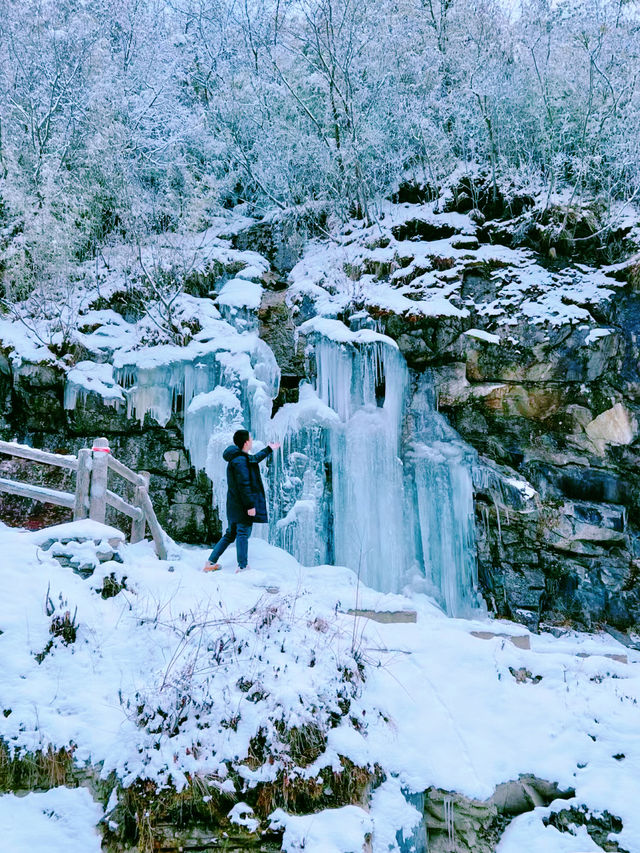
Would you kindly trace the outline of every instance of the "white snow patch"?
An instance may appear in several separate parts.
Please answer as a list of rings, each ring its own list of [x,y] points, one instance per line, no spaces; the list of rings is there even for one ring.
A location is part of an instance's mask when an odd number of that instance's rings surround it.
[[[68,372],[64,398],[64,404],[66,409],[74,409],[78,398],[83,399],[90,393],[98,394],[108,405],[117,405],[124,401],[123,391],[113,377],[113,368],[111,364],[100,364],[90,361],[83,361],[78,363]]]
[[[501,339],[498,335],[479,329],[471,329],[464,332],[467,336],[490,343],[499,344]]]
[[[575,826],[573,832],[561,832],[552,825],[544,826],[543,819],[550,814],[553,808],[536,807],[532,812],[528,812],[517,817],[509,824],[498,845],[496,853],[565,853],[602,853],[602,848],[592,840],[584,826]],[[561,804],[555,810],[568,806],[566,801],[560,801]]]
[[[300,851],[307,853],[362,853],[366,837],[373,831],[373,819],[361,807],[350,805],[337,809],[329,809],[306,816],[289,815],[281,809],[276,810],[270,817],[272,829],[285,829],[281,849],[287,853],[296,853]]]
[[[2,849],[10,853],[68,853],[75,850],[84,853],[101,853],[101,836],[96,826],[102,817],[102,807],[94,801],[86,788],[69,789],[64,787],[57,787],[44,792],[32,793],[19,797],[9,793],[0,797],[0,834]]]
[[[218,304],[231,308],[244,308],[255,311],[259,309],[262,296],[262,287],[253,281],[241,278],[235,278],[226,282],[222,288],[217,298]]]
[[[75,745],[78,762],[104,763],[104,776],[114,771],[124,785],[143,777],[162,785],[169,773],[176,784],[200,773],[232,793],[227,767],[234,766],[249,787],[273,777],[287,753],[275,753],[275,763],[252,770],[244,762],[257,731],[283,715],[289,725],[318,724],[318,707],[328,707],[345,684],[336,667],[350,664],[354,640],[365,665],[365,680],[352,693],[348,719],[329,729],[326,749],[311,766],[297,771],[311,779],[324,767],[340,768],[340,755],[362,766],[381,765],[389,780],[372,799],[370,815],[354,806],[305,817],[280,816],[287,832],[285,849],[296,850],[306,837],[306,851],[360,851],[366,832],[390,842],[398,830],[408,833],[415,814],[401,797],[435,786],[485,800],[499,783],[528,772],[576,789],[576,803],[618,815],[625,825],[618,842],[627,849],[640,849],[637,704],[640,699],[640,655],[604,634],[531,635],[530,651],[499,640],[484,643],[469,634],[473,630],[523,633],[521,627],[501,620],[445,618],[426,596],[385,595],[365,587],[352,570],[334,566],[302,567],[288,554],[258,539],[250,539],[250,571],[236,576],[233,549],[223,554],[221,573],[202,574],[207,550],[181,548],[171,561],[158,561],[149,542],[119,546],[123,564],[105,563],[100,569],[127,576],[127,589],[106,601],[95,593],[97,587],[37,548],[46,538],[109,538],[118,531],[85,521],[34,533],[0,527],[0,548],[3,554],[3,617],[0,650],[4,693],[13,713],[0,716],[0,734],[12,751]],[[57,611],[76,613],[77,641],[67,646],[57,641],[39,665],[35,657],[51,639],[47,600]],[[134,710],[142,701],[149,712],[171,713],[181,695],[189,695],[188,716],[174,736],[154,733],[162,718],[141,723]],[[417,610],[417,624],[381,624],[341,613],[351,607],[378,611]],[[539,837],[566,844],[572,840],[524,821],[519,849],[534,850]],[[206,650],[233,636],[235,644],[212,670]],[[509,670],[523,667],[543,678],[537,683],[517,683]],[[628,664],[604,656],[625,653]],[[221,723],[239,715],[235,729]],[[77,810],[69,805],[69,821]]]
[[[371,800],[371,815],[373,819],[374,830],[373,839],[373,853],[400,853],[400,849],[397,843],[397,836],[399,832],[405,842],[409,842],[414,831],[423,821],[423,814],[405,798],[397,778],[390,777],[374,791]]]
[[[588,345],[598,340],[608,336],[614,333],[614,330],[607,328],[599,328],[595,329],[591,329],[587,335],[584,344]]]
[[[126,538],[121,531],[114,527],[89,519],[83,519],[43,528],[36,531],[31,531],[27,534],[31,543],[40,545],[50,540],[83,539],[98,541],[113,539],[122,541]]]
[[[260,826],[260,822],[255,818],[253,809],[247,803],[241,802],[234,805],[228,815],[231,822],[237,825],[245,827],[251,832],[256,832]]]
[[[361,329],[357,331],[353,331],[339,320],[322,317],[315,317],[300,325],[297,333],[302,334],[316,333],[339,343],[366,343],[383,342],[397,350],[397,344],[392,338],[369,329]]]
[[[222,386],[218,386],[209,392],[199,394],[193,398],[187,410],[191,414],[193,414],[207,408],[219,406],[226,410],[235,411],[240,411],[241,407],[240,402],[234,392],[229,389]]]
[[[526,481],[513,478],[507,478],[506,482],[511,486],[518,490],[523,496],[527,500],[534,498],[537,494],[536,490]]]

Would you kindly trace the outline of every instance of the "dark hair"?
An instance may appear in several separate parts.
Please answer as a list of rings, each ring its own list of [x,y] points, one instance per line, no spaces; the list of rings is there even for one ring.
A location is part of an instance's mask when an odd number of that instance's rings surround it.
[[[235,432],[233,436],[233,442],[241,451],[245,444],[250,438],[249,432],[245,429],[240,429]]]

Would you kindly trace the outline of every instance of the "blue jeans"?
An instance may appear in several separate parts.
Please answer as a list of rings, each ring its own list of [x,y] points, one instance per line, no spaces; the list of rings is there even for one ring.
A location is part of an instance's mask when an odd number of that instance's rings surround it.
[[[252,531],[252,524],[240,523],[232,522],[222,537],[218,542],[211,553],[209,560],[212,563],[216,563],[229,545],[236,541],[237,559],[239,568],[244,569],[247,567],[248,559],[248,541]]]

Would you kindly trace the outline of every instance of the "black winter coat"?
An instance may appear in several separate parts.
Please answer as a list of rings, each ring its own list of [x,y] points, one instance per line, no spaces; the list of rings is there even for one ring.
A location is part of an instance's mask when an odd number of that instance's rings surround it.
[[[228,489],[226,510],[229,523],[266,523],[268,519],[265,492],[258,464],[273,452],[269,446],[253,455],[242,452],[236,445],[231,445],[223,452],[223,457],[227,464],[227,475]],[[251,508],[256,508],[256,516],[248,516],[246,511]]]

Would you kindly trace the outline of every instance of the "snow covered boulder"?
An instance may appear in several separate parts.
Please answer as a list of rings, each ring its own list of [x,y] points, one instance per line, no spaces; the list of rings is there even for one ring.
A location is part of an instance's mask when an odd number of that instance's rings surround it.
[[[47,550],[56,542],[66,544],[73,541],[82,543],[91,541],[98,545],[105,542],[114,550],[126,540],[123,532],[114,527],[88,519],[84,519],[49,527],[30,533],[31,542]]]

